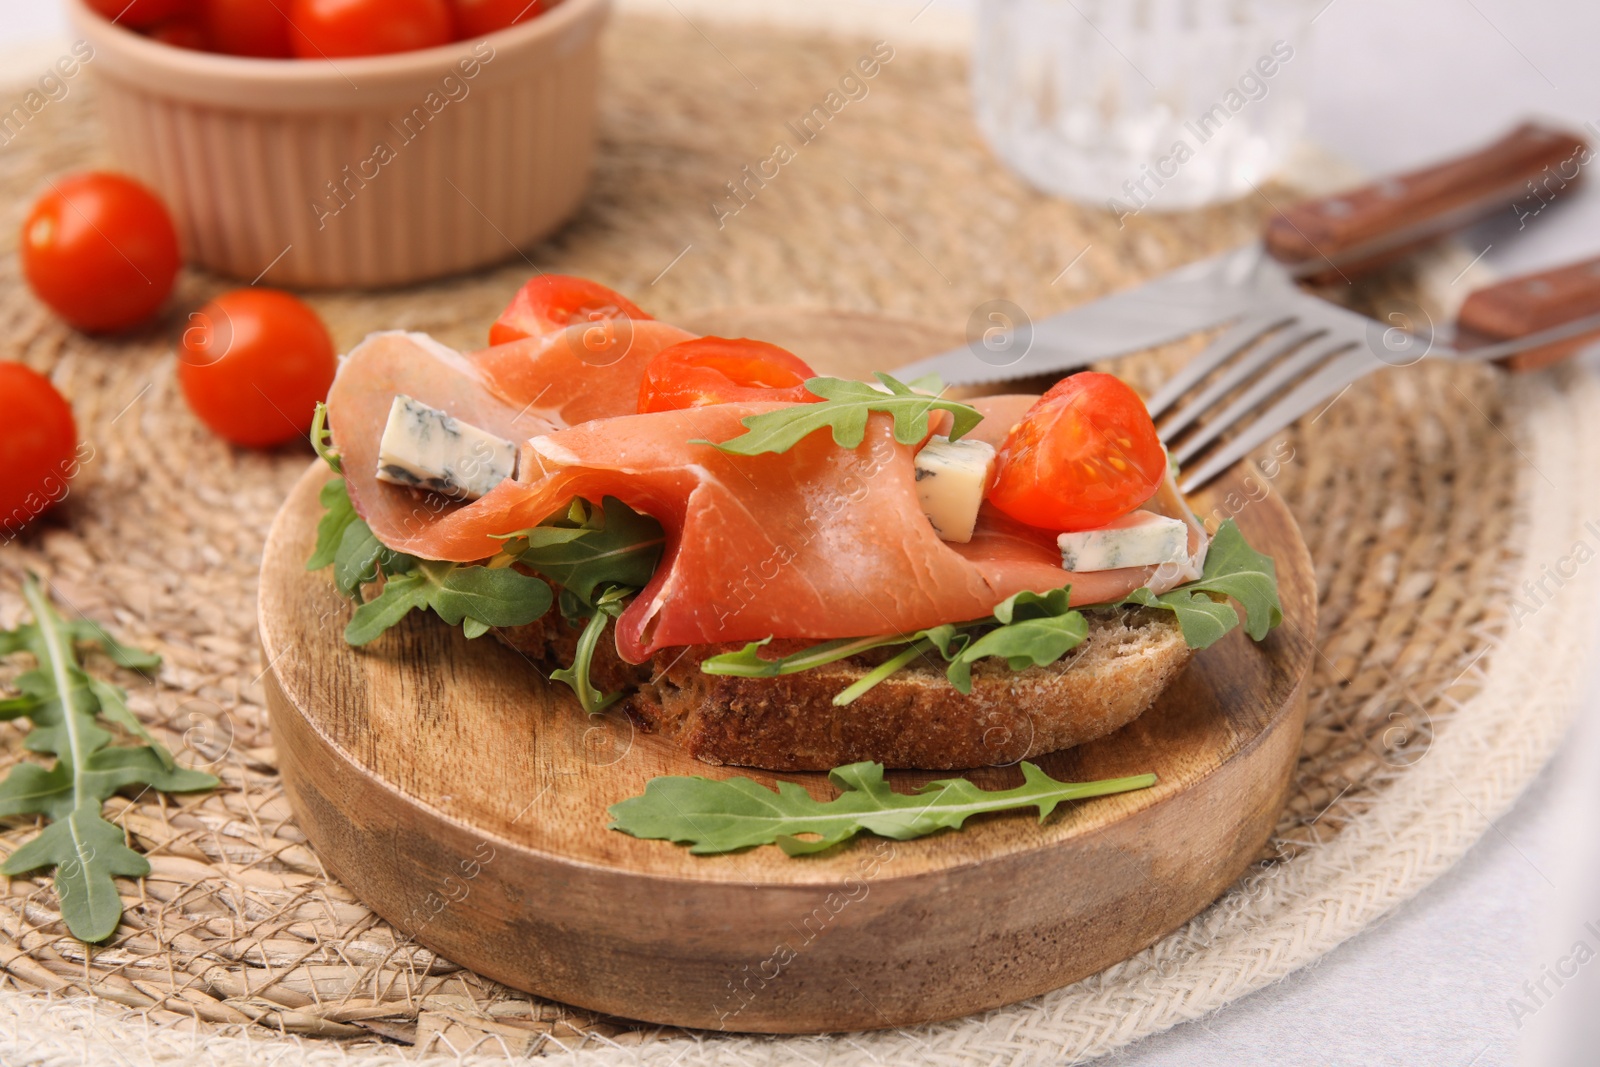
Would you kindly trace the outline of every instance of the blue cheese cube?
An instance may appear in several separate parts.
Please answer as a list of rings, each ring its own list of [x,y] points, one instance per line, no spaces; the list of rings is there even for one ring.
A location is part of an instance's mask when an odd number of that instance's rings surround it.
[[[1057,540],[1062,556],[1064,569],[1073,573],[1128,568],[1188,563],[1188,525],[1182,521],[1140,510],[1122,517],[1102,528],[1060,534]]]
[[[474,500],[482,497],[502,481],[515,476],[518,454],[517,445],[404,395],[395,396],[381,442],[377,478],[390,483],[418,488],[458,499]]]
[[[964,543],[971,542],[978,513],[991,478],[996,456],[994,447],[985,442],[967,439],[952,442],[945,436],[933,436],[915,457],[916,488],[921,506],[938,536],[945,541]]]

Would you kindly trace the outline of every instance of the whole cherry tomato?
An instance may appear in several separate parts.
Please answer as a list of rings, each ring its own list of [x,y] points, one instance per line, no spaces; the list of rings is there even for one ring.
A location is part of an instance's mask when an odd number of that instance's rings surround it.
[[[316,403],[325,399],[336,372],[336,357],[330,337],[318,314],[294,296],[276,290],[251,288],[225,293],[194,314],[181,342],[178,378],[189,407],[215,434],[246,447],[268,447],[305,435],[310,429]]]
[[[191,50],[204,51],[209,50],[210,46],[205,29],[198,20],[186,16],[169,20],[151,27],[144,31],[150,38],[172,46]]]
[[[641,384],[638,410],[640,414],[731,402],[763,401],[797,403],[818,402],[821,398],[806,391],[803,383],[816,375],[802,359],[777,346],[756,340],[701,337],[668,347],[652,358]]]
[[[632,319],[651,320],[650,316],[616,292],[587,279],[561,275],[539,275],[523,286],[490,329],[489,342],[491,346],[547,334],[578,323],[611,319]]]
[[[66,495],[68,481],[77,473],[76,427],[70,406],[46,377],[19,363],[0,362],[0,405],[5,417],[0,423],[0,533],[18,530]]]
[[[282,0],[201,0],[200,14],[211,48],[219,53],[258,58],[290,58],[293,54],[290,42],[290,29],[286,3]]]
[[[1114,376],[1086,371],[1061,380],[1041,397],[1011,431],[998,455],[998,475],[987,497],[997,508],[1021,522],[1053,530],[1068,531],[1098,528],[1138,507],[1153,496],[1166,472],[1167,458],[1145,404],[1133,389]]]
[[[447,0],[292,0],[288,9],[292,26],[290,42],[296,56],[306,59],[333,58],[399,53],[446,44],[453,39],[452,15]]]
[[[193,0],[87,0],[88,6],[107,19],[131,28],[145,29],[170,19],[191,13],[194,6]]]
[[[178,239],[167,209],[152,192],[131,179],[116,174],[93,172],[58,180],[33,206],[22,228],[21,255],[24,274],[36,295],[71,324],[86,331],[112,331],[128,328],[149,318],[169,296],[180,262]]]
[[[458,38],[475,38],[533,19],[547,9],[544,0],[451,0],[455,19],[456,33]]]

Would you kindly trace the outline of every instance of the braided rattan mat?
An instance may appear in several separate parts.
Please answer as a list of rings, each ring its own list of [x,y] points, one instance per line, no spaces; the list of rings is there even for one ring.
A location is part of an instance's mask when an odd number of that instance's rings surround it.
[[[18,280],[14,244],[21,213],[46,176],[100,162],[100,134],[77,88],[0,155],[0,355],[46,370],[71,400],[94,453],[64,506],[0,553],[0,621],[15,622],[24,568],[46,576],[63,602],[166,658],[155,685],[126,675],[136,712],[186,761],[220,773],[225,787],[198,798],[117,798],[108,808],[152,862],[151,877],[122,883],[127,915],[115,939],[91,951],[65,935],[47,880],[12,879],[0,897],[0,1051],[71,1063],[95,1048],[132,1056],[263,1060],[297,1034],[318,1062],[435,1052],[552,1053],[561,1048],[678,1061],[685,1036],[553,1005],[483,980],[410,943],[330,880],[290,817],[274,767],[254,635],[254,592],[263,536],[279,502],[310,456],[302,447],[255,455],[226,448],[187,414],[175,385],[171,345],[186,312],[225,283],[188,273],[164,323],[133,339],[101,343],[70,332],[40,308]],[[1495,372],[1429,363],[1361,383],[1277,449],[1259,483],[1291,501],[1317,564],[1322,599],[1319,659],[1309,683],[1310,723],[1292,797],[1267,856],[1224,902],[1138,958],[1062,993],[971,1020],[899,1034],[783,1042],[692,1035],[702,1059],[919,1055],[924,1061],[1067,1059],[1102,1051],[1224,1003],[1322,954],[1452,863],[1532,776],[1558,738],[1566,709],[1557,686],[1590,627],[1535,612],[1536,633],[1509,625],[1510,591],[1579,529],[1570,501],[1597,432],[1573,415],[1594,381],[1576,372],[1509,389]],[[1037,195],[1009,176],[976,140],[960,60],[904,50],[808,144],[786,126],[821,100],[871,44],[726,27],[624,19],[611,30],[600,169],[588,207],[559,238],[527,254],[541,268],[596,276],[664,318],[693,307],[770,303],[881,309],[960,329],[978,304],[1003,295],[1038,316],[1247,238],[1267,206],[1262,199],[1180,216],[1114,219]],[[518,258],[497,271],[408,292],[315,298],[342,347],[375,328],[410,327],[471,347],[530,267]],[[777,175],[736,202],[725,185],[771,155],[778,140],[796,149]],[[1515,637],[1541,643],[1544,669],[1503,677]],[[1356,295],[1371,310],[1398,299],[1411,283],[1393,275]],[[0,854],[37,832],[31,820],[0,820]],[[21,758],[20,731],[3,728],[5,763]],[[1458,783],[1459,802],[1429,777],[1441,770]]]

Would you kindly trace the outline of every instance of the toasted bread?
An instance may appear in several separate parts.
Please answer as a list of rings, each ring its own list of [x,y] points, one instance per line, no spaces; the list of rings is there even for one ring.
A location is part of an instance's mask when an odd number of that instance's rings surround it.
[[[893,768],[954,769],[1006,764],[1089,741],[1123,727],[1148,708],[1193,656],[1172,614],[1142,609],[1122,612],[1088,612],[1089,638],[1060,663],[1013,672],[1000,660],[982,660],[973,669],[971,693],[962,695],[946,679],[943,660],[934,654],[897,672],[845,707],[834,706],[831,699],[882,661],[887,653],[869,653],[796,674],[771,678],[746,678],[705,674],[699,666],[706,657],[735,649],[737,645],[710,645],[664,650],[646,664],[629,665],[616,656],[612,642],[603,639],[590,674],[599,688],[628,691],[627,710],[642,727],[670,738],[702,762],[784,771],[823,770],[862,760],[875,760]],[[571,663],[578,632],[553,613],[533,625],[497,631],[501,639],[547,669]]]

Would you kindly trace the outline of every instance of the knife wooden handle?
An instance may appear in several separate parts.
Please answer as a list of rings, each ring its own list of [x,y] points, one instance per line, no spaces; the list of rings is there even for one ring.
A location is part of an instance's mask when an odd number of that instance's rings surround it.
[[[1300,277],[1319,284],[1346,281],[1400,257],[1431,240],[1498,211],[1510,211],[1525,220],[1577,184],[1593,153],[1583,138],[1552,126],[1525,122],[1499,140],[1473,153],[1327,197],[1304,201],[1279,212],[1267,225],[1264,242],[1272,255]]]
[[[1494,342],[1513,339],[1600,312],[1600,257],[1533,275],[1525,275],[1474,291],[1463,304],[1457,317],[1457,344],[1464,350]],[[1527,350],[1497,361],[1513,371],[1536,370],[1567,358],[1600,336],[1600,330]]]

